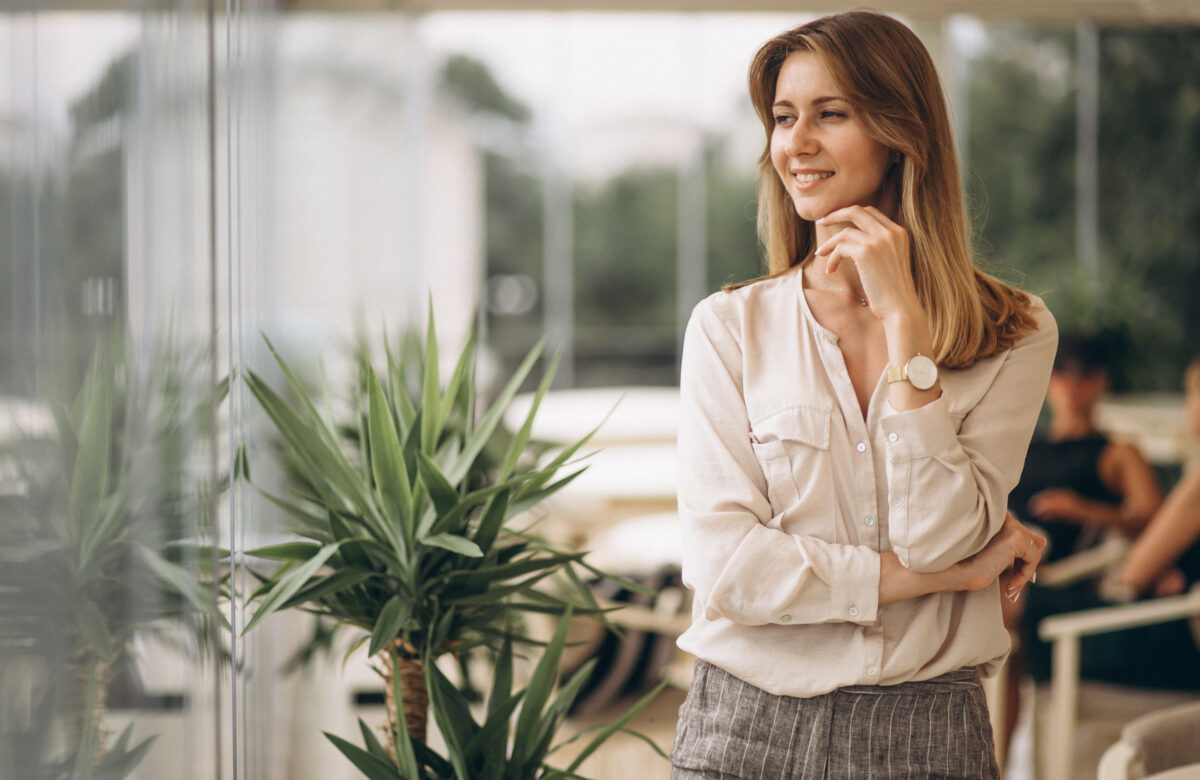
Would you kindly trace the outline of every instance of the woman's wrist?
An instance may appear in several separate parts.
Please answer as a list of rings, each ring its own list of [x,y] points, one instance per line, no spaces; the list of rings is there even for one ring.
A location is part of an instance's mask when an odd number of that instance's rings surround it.
[[[919,307],[913,311],[907,311],[885,320],[884,328],[887,345],[889,367],[904,368],[912,358],[918,354],[933,358],[932,338],[923,312]],[[898,411],[910,411],[921,407],[937,399],[941,392],[940,383],[935,382],[933,386],[925,390],[920,390],[909,382],[901,380],[889,383],[888,396],[891,406]]]
[[[963,589],[961,585],[956,587],[951,576],[952,568],[941,572],[929,573],[916,572],[903,566],[895,552],[882,552],[880,556],[880,581],[878,602],[880,606],[919,597],[941,591]]]

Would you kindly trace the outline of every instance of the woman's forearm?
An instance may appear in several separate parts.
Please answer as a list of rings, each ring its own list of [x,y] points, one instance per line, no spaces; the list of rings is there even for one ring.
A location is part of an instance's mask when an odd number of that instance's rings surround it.
[[[917,572],[904,567],[894,552],[885,552],[880,554],[880,581],[878,602],[880,606],[919,597],[940,591],[957,590],[954,580],[949,576],[949,570],[932,573]]]
[[[1001,529],[980,552],[939,572],[919,572],[904,567],[893,552],[880,553],[880,581],[878,602],[880,606],[939,592],[982,590],[1007,573],[1007,596],[1014,600],[1026,583],[1032,579],[1047,539],[1031,532],[1008,514]]]
[[[1185,476],[1167,498],[1158,513],[1138,538],[1122,566],[1120,577],[1121,583],[1139,592],[1146,590],[1200,537],[1200,470],[1194,470]]]

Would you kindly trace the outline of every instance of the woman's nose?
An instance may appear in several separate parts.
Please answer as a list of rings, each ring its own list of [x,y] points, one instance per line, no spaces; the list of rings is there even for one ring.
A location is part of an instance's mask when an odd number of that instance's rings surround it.
[[[809,126],[804,121],[796,121],[789,130],[785,145],[785,151],[792,156],[801,156],[811,154],[815,151],[817,145]]]

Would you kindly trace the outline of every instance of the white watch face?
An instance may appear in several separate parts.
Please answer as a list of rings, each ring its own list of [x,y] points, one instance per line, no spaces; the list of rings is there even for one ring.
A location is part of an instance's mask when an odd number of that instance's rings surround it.
[[[929,358],[923,355],[917,355],[910,359],[906,366],[906,372],[911,385],[920,390],[930,389],[937,381],[938,371],[935,363]]]

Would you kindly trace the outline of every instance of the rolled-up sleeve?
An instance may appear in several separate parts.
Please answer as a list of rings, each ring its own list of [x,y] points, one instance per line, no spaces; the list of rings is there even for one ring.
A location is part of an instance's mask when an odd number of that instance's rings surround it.
[[[749,420],[742,390],[742,347],[735,332],[740,330],[721,317],[720,294],[697,305],[686,330],[681,371],[681,402],[678,439],[679,507],[684,539],[683,576],[708,620],[722,618],[744,625],[850,622],[870,625],[878,618],[879,554],[868,547],[834,543],[820,538],[786,533],[773,521],[765,477],[751,445]]]
[[[998,360],[993,378],[975,405],[965,414],[957,431],[944,397],[915,410],[892,414],[881,421],[887,453],[886,463],[889,510],[889,540],[902,565],[920,572],[940,571],[982,549],[1004,522],[1008,492],[1016,485],[1046,392],[1057,341],[1057,326],[1047,309],[1037,309],[1038,330],[1022,339]]]

